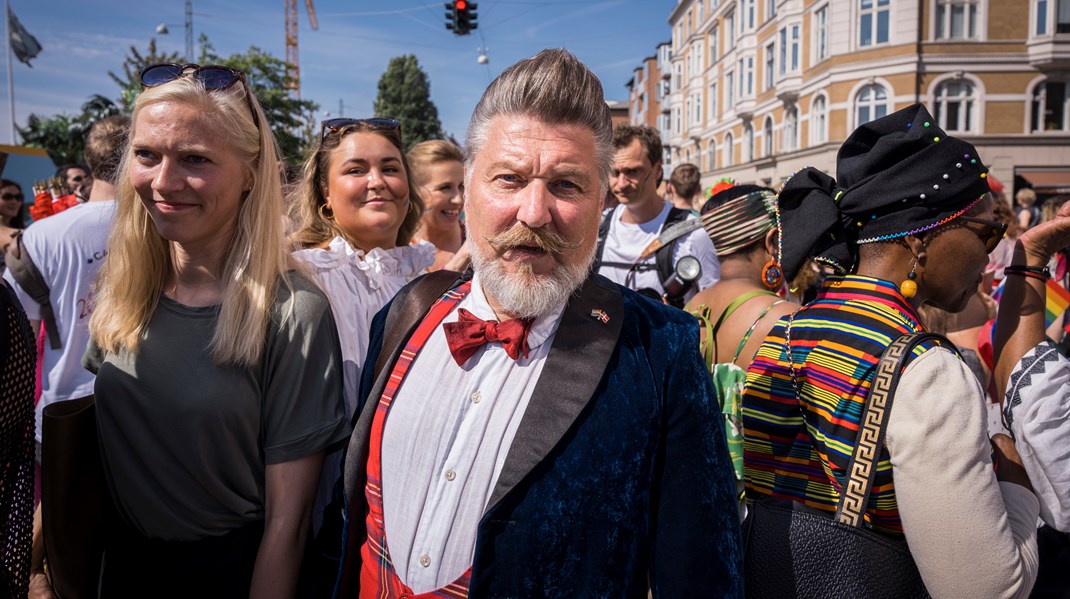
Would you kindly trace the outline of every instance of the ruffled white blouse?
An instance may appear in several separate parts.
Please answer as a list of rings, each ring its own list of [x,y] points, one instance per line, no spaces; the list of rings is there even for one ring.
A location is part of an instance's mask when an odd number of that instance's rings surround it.
[[[335,237],[326,249],[305,249],[293,253],[319,284],[329,299],[338,329],[344,366],[344,397],[347,417],[352,419],[357,403],[357,394],[364,361],[367,355],[370,325],[373,317],[407,283],[424,272],[434,263],[435,247],[425,242],[388,249],[375,248],[368,252],[352,248],[342,237]]]

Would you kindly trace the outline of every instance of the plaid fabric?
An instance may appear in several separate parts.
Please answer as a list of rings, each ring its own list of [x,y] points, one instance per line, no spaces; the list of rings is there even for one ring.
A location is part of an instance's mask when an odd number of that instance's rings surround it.
[[[897,337],[924,329],[914,309],[891,282],[854,275],[828,278],[817,298],[796,314],[790,332],[792,356],[800,397],[796,398],[787,351],[784,318],[771,330],[747,372],[742,411],[744,435],[744,471],[747,501],[767,496],[790,499],[827,512],[834,512],[846,477],[865,402],[881,354]],[[865,519],[873,529],[894,535],[902,534],[888,450],[882,449]],[[933,346],[926,342],[914,350],[915,358]]]
[[[456,580],[443,588],[425,593],[416,594],[399,579],[390,559],[386,541],[381,485],[381,445],[385,422],[391,404],[410,366],[421,349],[443,320],[470,291],[471,281],[445,293],[431,308],[406,345],[395,365],[381,397],[374,418],[370,434],[367,467],[366,497],[369,509],[366,520],[367,539],[361,548],[362,568],[360,579],[360,598],[365,599],[409,599],[462,598],[467,597],[471,572],[470,568]]]

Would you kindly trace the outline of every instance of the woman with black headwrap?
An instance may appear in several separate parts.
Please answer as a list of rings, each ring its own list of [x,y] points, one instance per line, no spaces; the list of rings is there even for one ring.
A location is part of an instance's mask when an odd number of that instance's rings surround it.
[[[916,309],[924,302],[951,312],[961,310],[978,286],[990,253],[1007,227],[993,219],[986,168],[970,143],[947,136],[920,104],[858,127],[838,152],[836,179],[810,167],[792,176],[778,195],[779,259],[786,278],[791,279],[809,257],[839,273],[826,280],[816,300],[772,328],[749,369],[743,401],[746,490],[748,501],[771,498],[791,500],[830,514],[836,510],[859,433],[863,406],[882,353],[899,337],[925,329]],[[955,347],[925,342],[914,351],[895,392],[865,517],[867,528],[893,539],[905,539],[929,594],[935,597],[1027,597],[1033,585],[1037,568],[1036,525],[1038,503],[1011,440],[1003,435],[995,440],[996,468],[987,429],[984,394],[976,378],[957,356]]]

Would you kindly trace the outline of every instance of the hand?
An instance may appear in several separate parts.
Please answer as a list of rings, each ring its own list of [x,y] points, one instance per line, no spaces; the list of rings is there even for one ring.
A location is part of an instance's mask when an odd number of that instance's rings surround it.
[[[468,243],[466,240],[454,255],[443,267],[444,270],[462,272],[466,270],[471,260],[471,257]]]
[[[1028,262],[1033,265],[1046,265],[1048,261],[1056,252],[1070,246],[1070,202],[1066,202],[1059,208],[1056,218],[1039,224],[1024,232],[1019,239],[1021,246],[1025,251]]]
[[[1001,433],[993,436],[991,440],[995,452],[997,480],[1017,484],[1033,491],[1032,487],[1019,455],[1012,439],[1006,435]]]
[[[43,571],[32,573],[30,577],[28,599],[55,599],[46,575]]]

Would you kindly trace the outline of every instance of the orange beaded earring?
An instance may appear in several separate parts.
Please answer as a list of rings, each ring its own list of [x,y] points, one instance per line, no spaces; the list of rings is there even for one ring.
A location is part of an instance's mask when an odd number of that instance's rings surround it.
[[[915,296],[917,292],[916,273],[917,259],[915,259],[912,266],[911,271],[907,274],[907,279],[901,282],[899,286],[899,289],[902,295],[906,298],[911,298]]]

